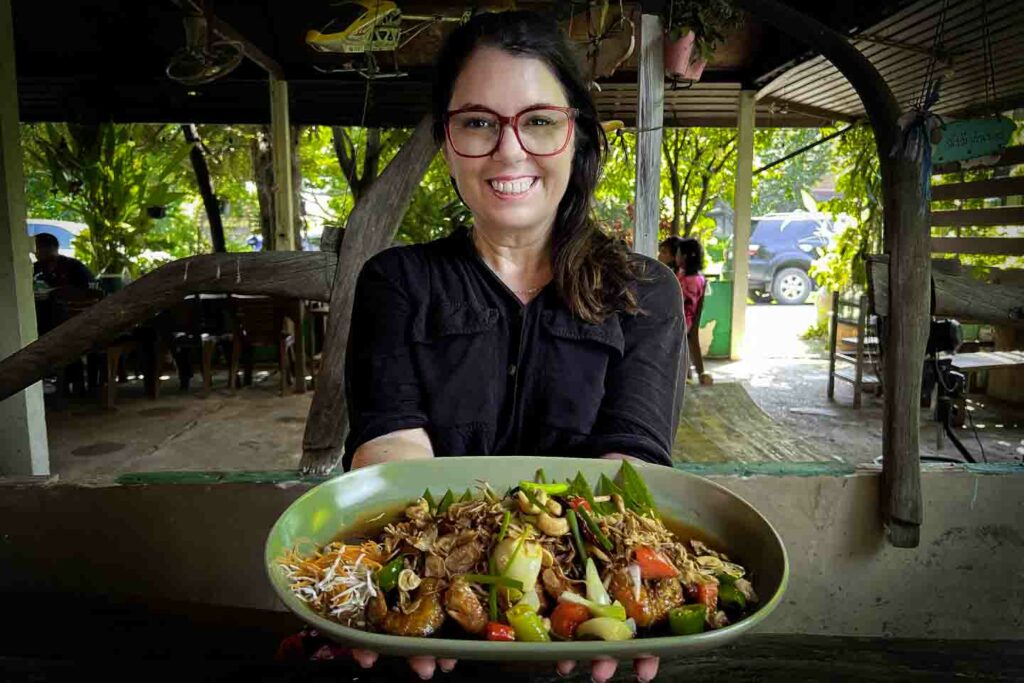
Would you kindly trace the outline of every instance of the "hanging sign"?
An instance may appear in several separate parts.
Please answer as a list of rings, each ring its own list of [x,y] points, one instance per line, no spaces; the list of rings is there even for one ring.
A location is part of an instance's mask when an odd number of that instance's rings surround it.
[[[973,119],[954,121],[943,125],[932,135],[940,139],[933,145],[931,162],[935,164],[966,160],[998,154],[1005,148],[1015,128],[1014,121],[1004,117],[993,118]]]

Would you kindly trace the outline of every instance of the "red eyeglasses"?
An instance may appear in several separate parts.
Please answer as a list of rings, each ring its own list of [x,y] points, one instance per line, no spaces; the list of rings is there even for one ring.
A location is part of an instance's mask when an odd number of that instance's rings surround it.
[[[536,105],[527,108],[510,117],[503,116],[485,107],[475,106],[446,112],[444,123],[447,137],[454,152],[460,156],[468,158],[479,158],[489,156],[499,148],[506,125],[510,126],[523,150],[534,156],[553,156],[563,152],[570,140],[574,129],[574,122],[579,113],[578,109],[549,105]]]

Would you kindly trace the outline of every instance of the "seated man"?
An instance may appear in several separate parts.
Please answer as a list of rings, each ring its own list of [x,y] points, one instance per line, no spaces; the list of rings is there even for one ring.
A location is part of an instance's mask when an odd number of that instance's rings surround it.
[[[58,288],[69,287],[79,289],[88,289],[94,278],[92,274],[85,265],[76,259],[59,254],[59,243],[56,237],[49,233],[40,233],[35,236],[35,251],[36,261],[33,268],[33,278],[45,282],[50,288]]]

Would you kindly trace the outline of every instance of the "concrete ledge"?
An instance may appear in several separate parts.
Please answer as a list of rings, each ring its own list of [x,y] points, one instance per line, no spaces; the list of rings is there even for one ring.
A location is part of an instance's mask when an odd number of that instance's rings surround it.
[[[758,473],[756,468],[743,465],[738,473],[709,475],[749,501],[776,526],[787,546],[793,567],[785,602],[760,630],[765,633],[874,637],[1024,639],[1024,467],[980,466],[930,467],[923,469],[924,517],[920,547],[911,551],[887,546],[878,517],[879,474],[865,471],[804,472],[791,475]],[[62,593],[98,596],[126,596],[258,609],[279,609],[264,574],[262,555],[266,534],[280,512],[316,482],[299,480],[293,473],[221,473],[181,476],[167,473],[125,477],[123,485],[21,484],[0,487],[0,593]]]

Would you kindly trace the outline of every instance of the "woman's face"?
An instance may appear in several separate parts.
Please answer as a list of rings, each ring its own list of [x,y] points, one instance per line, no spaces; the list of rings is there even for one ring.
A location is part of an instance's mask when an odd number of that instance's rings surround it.
[[[551,227],[570,178],[575,144],[575,132],[563,151],[553,156],[534,156],[524,151],[510,126],[505,126],[499,146],[491,155],[479,158],[465,158],[455,153],[449,140],[445,142],[444,156],[461,195],[473,214],[477,225],[517,234]],[[529,107],[540,105],[569,106],[565,93],[553,71],[542,61],[536,58],[514,55],[494,47],[479,47],[471,55],[457,78],[448,111],[474,106],[485,107],[503,116],[511,117]]]

